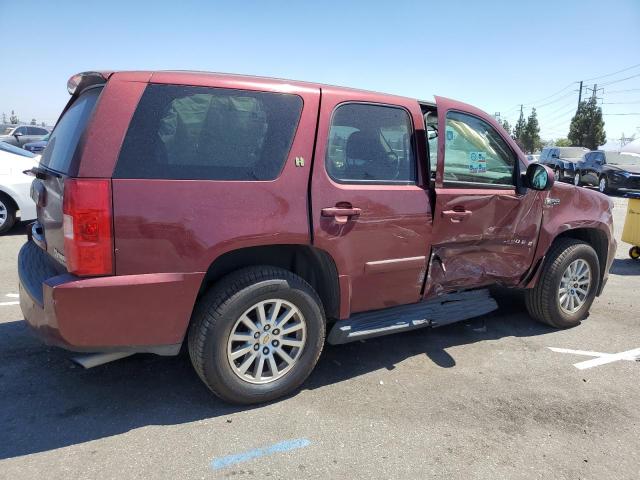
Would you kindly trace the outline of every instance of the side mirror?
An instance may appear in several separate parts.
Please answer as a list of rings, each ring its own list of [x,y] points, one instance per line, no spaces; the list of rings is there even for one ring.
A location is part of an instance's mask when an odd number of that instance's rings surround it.
[[[23,136],[23,133],[17,132],[18,133],[14,133],[13,136],[17,138]]]
[[[551,155],[551,158],[555,158],[557,159],[559,158],[558,154],[554,153]]]
[[[555,180],[555,176],[552,170],[548,167],[539,163],[533,163],[528,165],[525,175],[525,182],[527,187],[534,190],[543,191],[550,190],[554,184]]]

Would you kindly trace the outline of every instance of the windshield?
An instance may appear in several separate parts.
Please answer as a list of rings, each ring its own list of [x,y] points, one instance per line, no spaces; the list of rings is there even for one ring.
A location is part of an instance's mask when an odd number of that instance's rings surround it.
[[[18,147],[12,145],[5,142],[0,142],[0,150],[4,151],[18,155],[31,158],[35,157],[36,155],[28,151]]]
[[[40,163],[44,166],[61,173],[68,173],[80,138],[90,118],[102,89],[103,88],[92,88],[79,96],[77,100],[70,106],[58,123],[50,136],[49,142]]]
[[[640,165],[640,157],[634,155],[617,153],[613,152],[606,152],[605,154],[607,163],[617,165]]]
[[[580,147],[560,147],[559,150],[559,154],[561,158],[580,158],[590,150]]]

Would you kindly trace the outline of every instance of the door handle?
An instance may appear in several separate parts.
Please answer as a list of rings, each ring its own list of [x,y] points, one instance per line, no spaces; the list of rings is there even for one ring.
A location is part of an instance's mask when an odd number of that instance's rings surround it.
[[[361,209],[353,207],[330,207],[321,209],[321,215],[324,217],[333,217],[336,223],[343,224],[347,222],[350,217],[359,216],[361,213]]]
[[[442,212],[442,216],[449,219],[453,222],[457,223],[462,221],[466,218],[470,216],[473,212],[466,210],[448,210]]]

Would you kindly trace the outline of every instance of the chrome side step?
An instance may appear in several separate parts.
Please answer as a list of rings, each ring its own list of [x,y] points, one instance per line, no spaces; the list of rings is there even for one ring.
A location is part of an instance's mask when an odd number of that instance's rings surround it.
[[[135,352],[112,352],[110,353],[94,353],[79,355],[71,358],[72,360],[87,369],[111,362],[134,355]]]
[[[358,313],[348,319],[336,322],[330,332],[328,338],[329,344],[342,344],[364,339],[427,327],[437,327],[457,322],[485,314],[497,309],[498,305],[490,295],[488,289],[470,291],[449,294],[430,301],[407,305],[398,306],[369,312]]]

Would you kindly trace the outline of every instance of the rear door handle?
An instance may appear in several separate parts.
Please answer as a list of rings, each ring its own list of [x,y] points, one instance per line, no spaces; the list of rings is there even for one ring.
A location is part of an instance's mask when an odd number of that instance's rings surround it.
[[[361,209],[353,207],[330,207],[321,209],[321,215],[324,217],[334,217],[335,222],[342,224],[346,223],[350,217],[359,216],[361,213]]]
[[[441,212],[443,217],[448,218],[453,222],[461,222],[472,214],[472,212],[467,210],[449,210]]]

